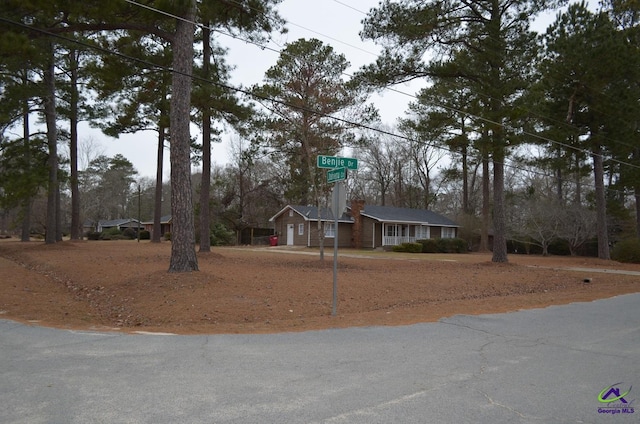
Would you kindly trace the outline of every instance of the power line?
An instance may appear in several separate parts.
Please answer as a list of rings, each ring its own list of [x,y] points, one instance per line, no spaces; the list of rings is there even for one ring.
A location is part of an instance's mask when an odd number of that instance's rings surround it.
[[[522,134],[544,142],[557,145],[567,149],[572,150],[592,156],[594,153],[588,149],[578,147],[546,137],[540,134],[523,131]],[[463,114],[493,125],[501,126],[515,132],[516,129],[507,125],[496,122],[482,116],[448,106],[438,102],[432,101],[435,106],[443,108],[453,112]],[[287,54],[286,52],[268,48],[257,43],[246,40],[231,34],[225,33],[213,28],[211,30],[216,31],[228,36],[254,44],[262,49],[266,48],[282,55]],[[408,97],[414,100],[418,100],[416,95],[405,92],[395,88],[386,86],[383,90]],[[549,121],[558,123],[559,121],[549,117],[546,117],[530,109],[521,107],[521,110],[525,111],[532,115],[545,119]],[[635,165],[613,158],[609,158],[609,160],[617,163],[639,168],[640,166]],[[574,131],[578,132],[580,128],[562,121],[562,125]],[[354,10],[366,16],[366,13],[343,3],[337,0],[333,0],[337,3]],[[296,24],[292,24],[332,40],[336,39],[317,32]],[[488,99],[496,99],[489,94],[475,93]],[[618,140],[607,138],[608,140],[623,145],[630,146]],[[350,78],[355,78],[355,76],[344,71],[342,74]],[[353,47],[370,54],[376,56],[376,54],[357,47]],[[452,84],[464,87],[459,83],[453,82]],[[349,46],[353,46],[338,40],[337,41]]]
[[[411,137],[371,126],[358,123],[345,119],[326,114],[307,108],[289,104],[287,102],[255,94],[249,90],[225,84],[192,74],[180,73],[196,80],[218,86],[227,90],[238,92],[260,100],[263,100],[283,105],[292,108],[309,112],[324,117],[329,118],[350,126],[372,131],[406,141],[411,142],[420,142]],[[27,30],[37,32],[52,37],[82,46],[86,48],[117,56],[123,59],[135,62],[164,71],[178,73],[178,72],[167,66],[159,65],[149,61],[127,55],[92,44],[77,40],[64,37],[59,34],[52,33],[48,31],[4,18],[0,17],[1,21],[21,27]],[[453,108],[442,105],[444,108],[495,124],[500,125],[488,119]],[[429,147],[446,151],[450,153],[457,153],[450,148],[430,143],[425,143]],[[525,170],[525,169],[508,163],[501,163],[505,166],[514,169]],[[540,172],[536,172],[537,174],[551,179],[553,176]],[[636,168],[640,168],[639,166],[619,161],[619,163]],[[400,92],[400,93],[415,98],[415,96]],[[548,139],[546,140],[557,143],[555,140]],[[529,172],[535,172],[528,169],[526,169]],[[537,137],[544,139],[542,136]]]
[[[576,132],[580,131],[580,128],[576,127],[575,125],[546,116],[527,108],[520,107],[520,109],[530,114],[541,118],[550,122],[554,122],[563,126]],[[607,136],[603,137],[613,143],[629,147],[635,147],[620,140],[619,140]],[[338,0],[333,0],[334,2],[356,11],[366,17],[367,13],[352,7]],[[573,146],[557,141],[555,143],[569,149],[578,149]],[[499,100],[486,93],[479,93],[475,93],[488,99]],[[454,81],[450,84],[460,87],[467,88],[460,83]],[[433,101],[433,103],[437,106],[446,108],[446,106]],[[611,99],[611,95],[602,92],[601,94]],[[603,115],[608,115],[607,111],[599,111]],[[542,140],[553,144],[554,140]],[[590,150],[581,152],[591,154]],[[408,95],[410,96],[415,98],[415,96]],[[590,88],[587,85],[586,88]],[[531,135],[530,133],[525,135]],[[598,109],[593,109],[598,111]],[[559,81],[561,80],[555,79]]]

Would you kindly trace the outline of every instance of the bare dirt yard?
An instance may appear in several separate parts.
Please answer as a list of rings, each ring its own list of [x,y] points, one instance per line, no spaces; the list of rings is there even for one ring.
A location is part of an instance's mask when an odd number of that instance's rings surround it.
[[[391,326],[433,321],[450,315],[494,313],[598,299],[640,291],[640,266],[588,258],[511,255],[507,264],[492,264],[490,254],[407,254],[343,249],[339,251],[337,316],[331,316],[333,271],[332,249],[326,250],[324,262],[320,260],[318,251],[280,247],[213,248],[211,253],[198,253],[200,271],[191,273],[168,273],[171,242],[101,241],[64,242],[49,246],[37,241],[22,243],[14,240],[0,241],[0,317],[40,325],[72,329],[169,332],[184,334],[205,333],[264,333],[375,325]]]

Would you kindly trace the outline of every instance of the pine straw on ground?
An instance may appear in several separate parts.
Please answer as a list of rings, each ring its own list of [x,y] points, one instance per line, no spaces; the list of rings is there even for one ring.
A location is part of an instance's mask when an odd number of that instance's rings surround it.
[[[613,271],[640,272],[640,266],[587,258],[511,255],[507,264],[492,263],[489,254],[438,255],[434,254],[406,254],[347,250],[339,250],[337,316],[331,316],[333,277],[332,249],[326,250],[324,262],[320,260],[318,252],[308,249],[266,248],[213,248],[211,252],[198,254],[199,271],[190,273],[168,273],[171,244],[129,241],[67,241],[53,245],[36,242],[25,243],[9,240],[0,242],[0,317],[62,328],[132,331],[157,331],[181,333],[262,333],[378,325],[401,325],[433,321],[450,315],[494,313],[610,297],[639,291],[640,275],[622,275]],[[589,268],[580,271],[568,268]]]

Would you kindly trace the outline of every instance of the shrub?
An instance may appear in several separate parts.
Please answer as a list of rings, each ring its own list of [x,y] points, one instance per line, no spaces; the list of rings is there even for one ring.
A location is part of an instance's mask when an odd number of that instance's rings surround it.
[[[451,252],[450,251],[450,245],[448,239],[439,238],[438,240],[437,238],[437,249],[438,253],[453,253]]]
[[[636,238],[630,238],[619,242],[615,245],[611,253],[611,257],[615,260],[620,262],[633,263],[640,263],[640,240]]]
[[[420,243],[411,243],[407,242],[393,247],[393,251],[396,252],[419,253],[423,252],[422,251],[422,244]]]
[[[135,229],[131,228],[126,228],[122,233],[122,236],[123,234],[124,238],[130,239],[132,240],[137,238],[137,234]]]
[[[141,230],[140,233],[140,239],[143,240],[150,240],[150,232],[147,230]]]
[[[102,240],[122,239],[122,233],[117,227],[113,227],[102,231],[100,234],[99,239]]]
[[[164,235],[164,239],[168,241],[171,241],[171,234],[170,232],[166,232]]]
[[[230,245],[233,244],[234,238],[234,233],[226,228],[222,223],[216,223],[211,231],[210,236],[210,242],[212,246]]]
[[[101,236],[101,232],[97,232],[93,231],[95,232],[88,232],[86,235],[86,236],[88,240],[100,240]]]
[[[470,250],[469,246],[466,240],[464,239],[459,238],[455,238],[451,240],[455,247],[455,253],[468,253]]]
[[[566,256],[571,254],[568,241],[560,239],[555,239],[549,244],[548,249],[549,254],[554,255],[562,255]]]
[[[418,243],[420,243],[422,247],[421,253],[438,253],[438,248],[437,239],[424,239],[422,240],[418,240]]]
[[[123,234],[122,233],[117,227],[113,227],[105,230],[103,230],[102,234],[107,236],[111,236]]]
[[[422,245],[422,253],[464,253],[468,252],[467,242],[464,239],[456,238],[451,239],[439,238],[437,239],[426,239],[417,241]]]

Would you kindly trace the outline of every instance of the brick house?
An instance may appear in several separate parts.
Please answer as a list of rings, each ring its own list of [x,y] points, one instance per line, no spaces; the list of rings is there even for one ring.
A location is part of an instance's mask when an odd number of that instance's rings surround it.
[[[441,238],[457,238],[459,224],[437,213],[422,209],[400,208],[385,206],[365,205],[364,201],[353,201],[338,221],[338,247],[370,248],[372,249],[398,245],[404,242],[413,242],[420,239]],[[332,248],[334,241],[334,218],[331,210],[323,209],[319,218],[317,207],[288,205],[270,219],[274,224],[274,230],[279,237],[278,245],[315,247],[319,246],[317,225],[320,218],[325,234],[324,245]]]
[[[160,222],[160,235],[161,237],[168,233],[171,233],[172,217],[171,215],[166,215],[161,217]],[[143,221],[141,224],[143,225],[145,230],[148,231],[153,237],[154,225],[154,221]]]
[[[88,220],[84,222],[83,227],[83,232],[101,232],[115,228],[122,231],[128,228],[136,230],[139,228],[142,228],[142,224],[137,219],[131,218],[124,218],[126,219],[104,220],[94,221]]]
[[[318,208],[313,206],[309,206],[287,205],[269,220],[274,223],[274,230],[278,238],[278,245],[318,247],[320,244],[318,234]],[[335,221],[333,212],[327,208],[321,208],[321,214],[320,219],[324,232],[324,247],[333,247],[335,234],[334,227]],[[338,219],[338,245],[341,247],[349,247],[351,244],[351,230],[354,222],[349,214],[345,213]]]

